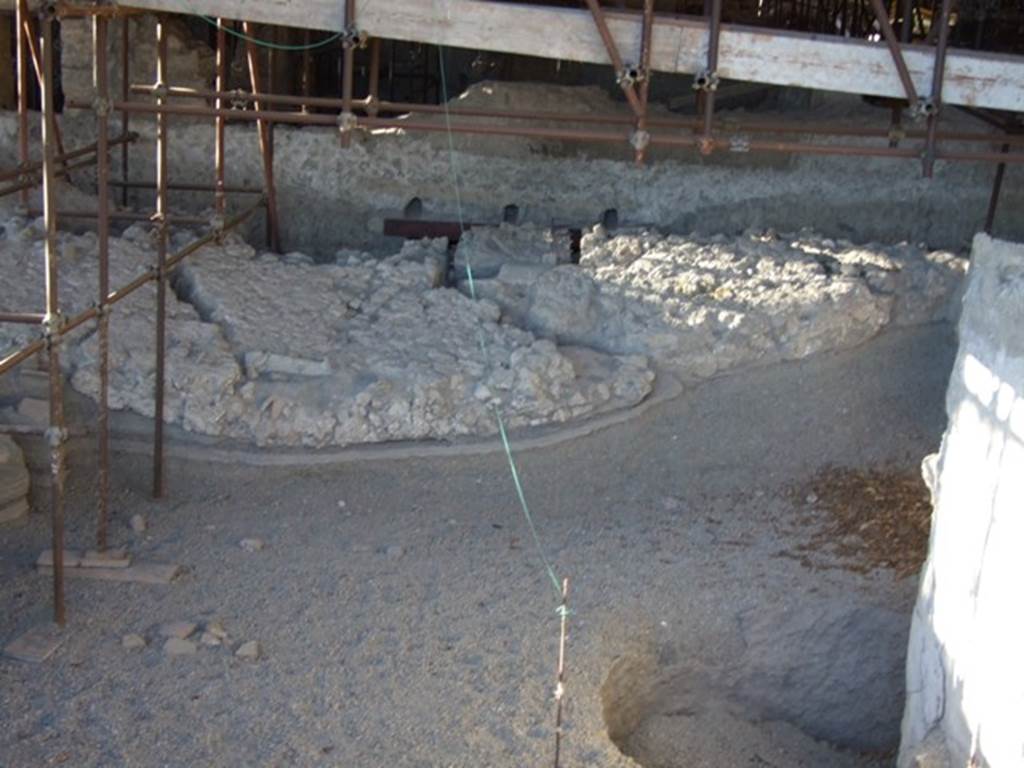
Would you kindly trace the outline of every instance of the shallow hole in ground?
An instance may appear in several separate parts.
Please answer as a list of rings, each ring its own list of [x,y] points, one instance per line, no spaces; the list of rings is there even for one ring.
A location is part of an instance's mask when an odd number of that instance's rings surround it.
[[[702,766],[760,766],[767,768],[877,768],[891,764],[898,742],[904,694],[903,673],[909,618],[901,613],[844,600],[801,598],[797,604],[737,613],[734,633],[709,649],[704,643],[696,653],[683,638],[653,641],[616,658],[601,688],[602,709],[608,734],[619,750],[645,768],[692,768]]]

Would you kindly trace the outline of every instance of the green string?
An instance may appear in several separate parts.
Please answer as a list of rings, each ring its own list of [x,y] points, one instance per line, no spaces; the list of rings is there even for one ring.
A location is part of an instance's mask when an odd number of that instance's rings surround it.
[[[499,407],[496,403],[492,408],[521,509],[537,551],[554,589],[558,602],[562,601],[562,590],[560,582],[551,563],[546,555],[526,498],[513,452]],[[460,191],[460,185],[449,110],[449,102],[443,46],[439,46],[439,70],[449,152],[449,163],[455,195],[460,236],[466,232]],[[488,351],[482,325],[477,325],[478,341],[485,365],[485,369],[490,367]],[[465,268],[471,299],[477,300],[476,287],[470,260],[467,256]],[[560,605],[557,610],[559,615],[565,612],[564,606]]]
[[[281,44],[256,38],[222,25],[216,19],[200,14],[194,14],[199,18],[211,25],[235,37],[262,47],[275,50],[291,52],[298,52],[311,50],[322,47],[334,42],[343,36],[343,32],[336,33],[318,42],[300,45],[293,45]]]

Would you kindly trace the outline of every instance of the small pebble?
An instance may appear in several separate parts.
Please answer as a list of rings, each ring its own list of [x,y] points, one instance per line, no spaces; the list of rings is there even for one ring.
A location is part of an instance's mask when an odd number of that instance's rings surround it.
[[[220,638],[208,631],[201,632],[199,639],[199,643],[206,646],[220,646],[222,643]]]
[[[183,640],[189,637],[196,631],[197,627],[195,623],[184,621],[163,623],[159,628],[159,636]]]
[[[248,641],[239,646],[235,653],[235,656],[242,659],[254,661],[260,657],[260,644],[256,641]]]
[[[662,498],[662,506],[666,511],[673,512],[681,510],[683,506],[681,501],[675,497],[667,496]]]
[[[240,545],[242,549],[248,552],[258,552],[264,548],[264,543],[261,539],[255,538],[245,538],[240,541]]]
[[[404,555],[405,551],[403,547],[399,545],[388,545],[383,551],[387,557],[396,559],[401,557]]]
[[[139,634],[132,633],[123,636],[121,640],[121,644],[124,649],[131,650],[137,650],[146,647],[146,640]]]
[[[130,517],[129,524],[132,530],[136,533],[144,533],[147,529],[147,522],[145,517],[141,514],[136,513]]]
[[[227,632],[220,621],[215,620],[207,623],[205,630],[208,633],[219,639],[224,639],[228,637]]]
[[[817,502],[820,498],[816,494],[812,492],[806,496],[805,500],[807,504],[813,504]]]
[[[196,653],[197,647],[195,643],[190,640],[175,637],[171,637],[165,643],[163,647],[164,652],[169,655],[192,655]]]
[[[344,509],[346,506],[346,502],[343,500],[338,500],[337,505],[339,509]]]

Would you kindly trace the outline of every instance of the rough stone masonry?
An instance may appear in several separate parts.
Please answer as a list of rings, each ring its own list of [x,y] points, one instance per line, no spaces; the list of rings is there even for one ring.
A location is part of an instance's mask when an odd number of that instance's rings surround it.
[[[1024,631],[1019,590],[1024,580],[1024,472],[1024,287],[1024,247],[978,234],[974,241],[971,268],[959,326],[960,346],[947,395],[948,426],[939,453],[924,460],[924,475],[932,491],[934,508],[930,549],[914,610],[907,664],[907,695],[899,760],[899,768],[948,768],[963,766],[1020,766],[1024,757],[1024,666],[1019,642]]]

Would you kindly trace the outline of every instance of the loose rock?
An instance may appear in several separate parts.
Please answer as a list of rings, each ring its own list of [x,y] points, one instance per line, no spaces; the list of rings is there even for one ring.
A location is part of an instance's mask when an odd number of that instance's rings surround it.
[[[261,651],[260,644],[256,641],[247,641],[240,645],[235,652],[235,656],[244,660],[255,661],[260,657]]]
[[[180,621],[166,623],[161,625],[158,630],[159,636],[180,639],[185,639],[191,636],[197,630],[197,626],[194,622]]]
[[[264,547],[264,542],[258,538],[245,538],[240,541],[240,547],[244,550],[251,553],[261,551]]]
[[[179,655],[192,655],[196,653],[197,647],[193,641],[176,637],[171,637],[164,644],[163,649],[166,654],[174,656]]]
[[[122,636],[121,644],[124,649],[131,650],[136,650],[145,648],[147,644],[145,638],[138,634],[133,633]]]
[[[129,524],[132,530],[136,533],[144,533],[147,529],[147,522],[145,517],[141,514],[136,513],[130,517]]]

